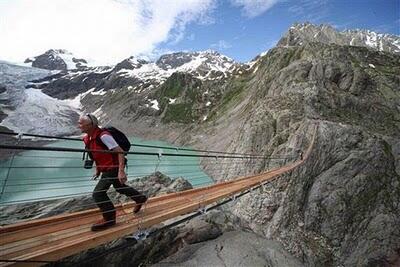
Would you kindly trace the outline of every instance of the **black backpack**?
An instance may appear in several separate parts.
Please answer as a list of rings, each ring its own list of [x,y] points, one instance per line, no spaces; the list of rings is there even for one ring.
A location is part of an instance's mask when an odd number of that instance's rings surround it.
[[[109,132],[117,143],[121,148],[123,151],[128,152],[131,146],[131,144],[125,134],[114,127],[108,126],[110,127],[105,127],[101,129],[101,130]],[[93,157],[91,152],[84,152],[81,160],[85,160],[85,163],[84,168],[88,169],[92,168],[93,162]],[[101,140],[100,136],[97,136],[96,141],[99,145],[103,147],[103,150],[108,150],[108,148]],[[125,164],[127,168],[127,159],[125,156]],[[88,161],[88,156],[92,160]],[[88,149],[87,147],[84,148]]]
[[[131,144],[125,134],[116,128],[111,126],[106,127],[102,128],[103,131],[105,131],[109,132],[114,139],[121,148],[123,150],[126,152],[127,152],[130,150]],[[100,136],[98,136],[96,140],[98,144],[102,145],[105,149],[103,150],[108,150],[107,146],[102,142]]]

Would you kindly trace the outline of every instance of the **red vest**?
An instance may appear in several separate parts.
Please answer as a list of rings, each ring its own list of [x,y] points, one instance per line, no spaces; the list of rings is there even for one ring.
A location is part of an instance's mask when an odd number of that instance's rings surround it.
[[[118,169],[119,165],[118,154],[116,153],[94,152],[92,152],[93,159],[96,164],[96,168],[101,172],[109,171],[111,170]],[[83,140],[87,149],[92,150],[106,150],[106,146],[98,143],[100,142],[95,140],[101,138],[99,137],[105,134],[111,135],[106,131],[104,131],[97,127],[94,131],[90,136],[88,134],[84,136]]]

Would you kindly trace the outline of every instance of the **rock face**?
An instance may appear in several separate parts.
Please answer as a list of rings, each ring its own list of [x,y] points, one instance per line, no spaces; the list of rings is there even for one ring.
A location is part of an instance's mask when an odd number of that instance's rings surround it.
[[[340,32],[328,25],[319,25],[319,26],[308,23],[301,24],[296,24],[292,26],[282,39],[278,42],[277,46],[291,46],[302,45],[311,42],[318,42],[328,44],[359,46],[367,47],[379,51],[392,52],[390,53],[400,54],[400,37],[398,36],[387,34],[381,34],[366,30],[348,30]]]
[[[210,128],[218,129],[218,137],[206,137],[210,147],[217,148],[224,147],[236,152],[254,152],[273,157],[277,155],[293,156],[308,146],[312,135],[313,125],[318,124],[317,140],[310,157],[303,167],[277,180],[266,187],[239,200],[236,206],[225,210],[242,219],[240,224],[263,236],[281,242],[283,246],[309,266],[378,266],[395,265],[399,263],[400,234],[398,226],[400,222],[400,152],[400,121],[399,114],[400,93],[399,89],[400,57],[396,54],[377,52],[361,47],[341,46],[333,44],[308,43],[300,46],[274,48],[256,62],[250,71],[246,88],[247,94],[239,94],[225,110],[218,110],[216,119]],[[272,159],[251,165],[239,164],[234,168],[226,169],[227,173],[241,174],[246,169],[254,168],[261,171],[284,163]]]
[[[152,266],[230,266],[260,266],[277,267],[281,266],[294,267],[298,267],[302,266],[301,262],[297,260],[292,256],[283,250],[280,244],[275,241],[268,240],[253,233],[238,231],[233,231],[225,233],[215,240],[201,243],[192,244],[185,247],[177,253]]]
[[[211,222],[208,217],[197,217],[187,222],[171,228],[160,230],[161,224],[156,228],[151,229],[151,234],[144,240],[137,241],[131,237],[120,239],[103,246],[92,249],[84,253],[67,258],[62,262],[54,264],[57,266],[65,266],[66,262],[73,265],[86,266],[147,266],[155,263],[174,253],[183,247],[189,244],[195,244],[216,238],[222,234],[222,229],[217,225]]]

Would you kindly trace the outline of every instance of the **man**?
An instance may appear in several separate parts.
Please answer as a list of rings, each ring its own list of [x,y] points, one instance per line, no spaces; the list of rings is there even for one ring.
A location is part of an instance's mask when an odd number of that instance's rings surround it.
[[[126,185],[127,177],[125,170],[125,157],[123,151],[109,132],[98,127],[98,119],[93,115],[87,114],[81,116],[79,119],[79,127],[83,133],[87,133],[84,137],[84,142],[88,150],[104,150],[105,145],[109,150],[122,153],[91,152],[92,157],[96,165],[96,171],[93,177],[95,179],[101,175],[101,177],[94,190],[92,195],[95,202],[102,212],[103,220],[92,225],[91,230],[94,231],[104,230],[116,224],[116,212],[113,204],[107,194],[107,191],[112,184],[118,193],[126,195],[136,202],[136,204],[133,212],[138,213],[143,203],[147,201],[147,197],[143,195],[131,187]]]

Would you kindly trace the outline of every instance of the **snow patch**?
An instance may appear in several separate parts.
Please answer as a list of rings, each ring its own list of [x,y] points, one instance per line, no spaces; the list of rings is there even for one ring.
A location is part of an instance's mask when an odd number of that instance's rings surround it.
[[[369,68],[370,67],[375,69],[375,65],[371,64],[369,64]]]
[[[211,102],[209,100],[206,104],[207,107],[211,105]]]
[[[159,110],[159,104],[157,100],[151,100],[150,103],[152,104],[151,107],[152,108],[158,110]]]
[[[81,99],[81,95],[83,94],[80,94],[78,95],[73,99],[59,100],[61,101],[67,105],[68,105],[73,108],[77,110],[81,110],[82,109],[82,105],[80,101]]]
[[[102,89],[98,91],[92,91],[91,94],[94,95],[101,95],[101,96],[106,94],[106,90],[105,92],[104,89]]]
[[[259,66],[258,64],[253,71],[253,73],[254,73],[258,70]]]
[[[366,35],[367,40],[366,41],[366,45],[370,46],[371,47],[376,48],[377,46],[377,34],[374,32],[368,32],[370,33]]]
[[[169,104],[174,104],[176,100],[177,99],[173,99],[169,98]]]

